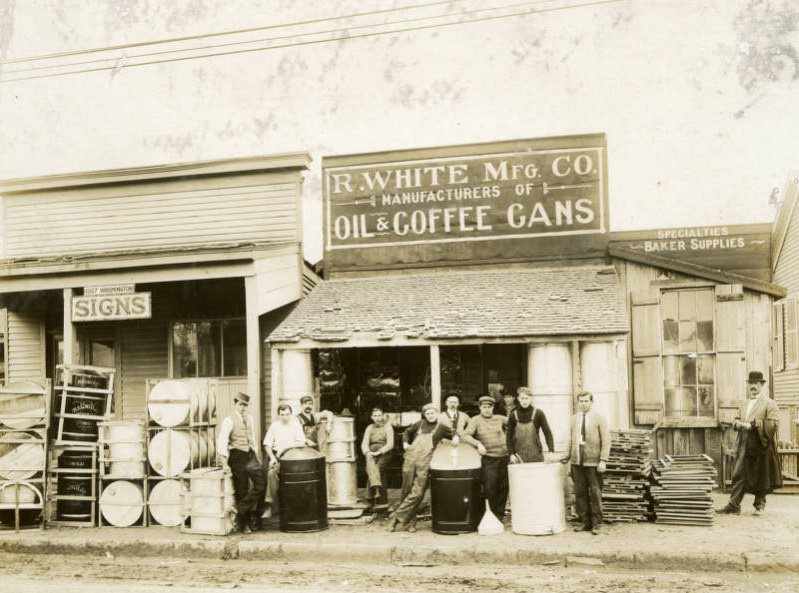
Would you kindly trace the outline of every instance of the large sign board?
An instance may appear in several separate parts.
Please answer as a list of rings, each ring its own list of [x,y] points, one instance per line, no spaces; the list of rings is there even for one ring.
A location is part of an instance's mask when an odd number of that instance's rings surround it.
[[[637,253],[649,254],[760,279],[770,282],[770,248],[771,224],[761,224],[682,227],[611,233],[610,241],[612,245],[625,248]]]
[[[108,286],[85,287],[83,296],[73,296],[71,306],[71,318],[73,322],[142,319],[149,319],[152,315],[151,292],[135,292],[135,285],[114,285]]]
[[[608,231],[608,219],[605,139],[603,135],[592,135],[376,154],[329,158],[324,161],[325,246],[328,252],[470,242],[602,234]]]

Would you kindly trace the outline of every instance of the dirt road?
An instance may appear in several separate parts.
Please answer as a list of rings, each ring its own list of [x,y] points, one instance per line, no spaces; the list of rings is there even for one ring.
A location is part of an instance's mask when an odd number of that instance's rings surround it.
[[[461,592],[498,591],[505,593],[527,593],[534,590],[543,593],[603,593],[684,592],[689,593],[750,592],[799,593],[799,575],[791,573],[764,574],[758,573],[701,574],[682,572],[650,572],[613,570],[600,566],[540,566],[520,567],[372,566],[350,564],[324,565],[305,562],[286,563],[270,561],[165,559],[161,558],[126,558],[74,556],[0,554],[0,591],[25,593],[104,593],[115,590],[121,593],[224,591],[229,590],[302,593],[315,592],[457,593]]]

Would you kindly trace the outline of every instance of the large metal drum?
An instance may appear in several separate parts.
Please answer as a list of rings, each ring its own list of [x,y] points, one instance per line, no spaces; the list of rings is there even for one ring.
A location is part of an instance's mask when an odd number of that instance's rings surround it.
[[[144,436],[144,425],[142,421],[115,421],[98,423],[100,441],[105,447],[106,477],[112,477],[136,479],[143,478],[145,473]]]
[[[327,507],[327,491],[325,471],[325,458],[316,450],[307,447],[288,450],[280,459],[279,497],[280,517],[280,530],[286,532],[299,532],[320,531],[328,528]]]
[[[533,396],[533,405],[543,410],[553,433],[555,447],[558,452],[565,452],[568,448],[568,443],[572,410],[572,359],[569,343],[533,344],[529,349],[530,385]]]
[[[174,477],[185,471],[199,466],[200,456],[200,435],[195,432],[167,429],[156,434],[151,438],[148,449],[148,458],[151,466],[158,475],[169,477]]]
[[[456,534],[476,531],[484,510],[481,492],[481,459],[475,448],[462,442],[454,448],[449,440],[444,440],[434,451],[430,466],[432,521],[432,531],[443,534]]]
[[[510,490],[512,529],[514,533],[526,535],[548,535],[562,532],[565,528],[565,509],[561,473],[563,465],[559,463],[522,463],[509,465],[508,469]]]
[[[144,505],[144,497],[141,485],[125,480],[119,480],[107,483],[100,497],[99,506],[102,517],[112,526],[127,527],[136,524],[142,517]]]
[[[11,482],[0,485],[0,505],[10,507],[0,509],[0,523],[8,525],[15,525],[16,519],[16,509],[19,509],[19,525],[28,525],[38,522],[42,512],[43,498],[40,490],[35,485],[25,482]]]
[[[43,471],[45,459],[45,450],[43,440],[33,433],[23,432],[8,432],[0,438],[0,478],[10,480],[21,480],[28,479]]]
[[[327,433],[325,443],[325,456],[328,462],[341,461],[355,461],[355,442],[354,419],[350,417],[345,417],[335,416]]]
[[[102,394],[77,394],[67,393],[64,408],[64,414],[72,415],[77,417],[64,418],[61,438],[65,441],[94,442],[98,441],[98,418],[104,417],[106,405],[106,396]],[[60,402],[55,413],[60,414]]]
[[[93,476],[85,474],[68,474],[60,473],[57,480],[57,496],[81,497],[81,499],[57,499],[57,520],[85,522],[91,518],[93,502],[90,498],[93,494],[92,486]]]
[[[5,427],[17,430],[24,430],[44,423],[46,419],[46,389],[37,383],[30,381],[18,381],[0,388],[0,427]]]
[[[207,381],[196,379],[186,379],[184,380],[164,380],[156,384],[151,390],[148,397],[148,409],[149,417],[160,426],[171,427],[190,424],[191,422],[206,421],[208,417],[208,411],[209,389]]]
[[[357,502],[357,467],[355,461],[335,461],[326,463],[327,498],[328,502],[331,506],[341,506],[346,507],[355,505]]]
[[[155,484],[150,489],[148,500],[148,507],[150,514],[155,521],[164,526],[179,526],[182,522],[182,507],[181,503],[188,491],[180,480],[172,479],[166,479],[157,481],[150,480],[150,484]]]

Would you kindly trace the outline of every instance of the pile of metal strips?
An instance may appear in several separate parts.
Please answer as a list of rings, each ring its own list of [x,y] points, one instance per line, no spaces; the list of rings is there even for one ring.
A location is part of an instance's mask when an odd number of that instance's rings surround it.
[[[714,512],[712,506],[711,492],[715,486],[717,473],[712,460],[708,455],[701,455],[665,456],[654,462],[650,490],[654,508],[655,522],[688,525],[709,525],[713,523]]]
[[[651,470],[650,453],[651,430],[613,430],[612,434],[611,449],[603,480],[602,500],[604,520],[608,522],[629,522],[646,521],[648,508],[647,491],[649,484],[649,475]]]

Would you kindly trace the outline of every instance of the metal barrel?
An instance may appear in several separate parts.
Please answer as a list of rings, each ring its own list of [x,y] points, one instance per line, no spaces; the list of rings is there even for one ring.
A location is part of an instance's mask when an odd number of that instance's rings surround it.
[[[435,449],[431,463],[430,472],[432,523],[432,531],[442,534],[455,534],[476,532],[483,513],[483,505],[481,491],[481,461],[478,453],[472,446],[463,443],[454,448],[449,441],[445,440]]]
[[[328,529],[327,506],[327,493],[325,459],[319,452],[309,448],[290,449],[280,458],[280,472],[278,493],[280,512],[280,530],[284,532],[308,532]]]

